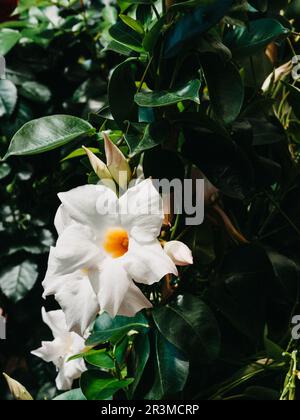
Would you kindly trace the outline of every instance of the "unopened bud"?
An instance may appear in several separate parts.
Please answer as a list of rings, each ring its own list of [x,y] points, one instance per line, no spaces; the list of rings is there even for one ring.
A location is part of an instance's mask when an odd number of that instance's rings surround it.
[[[131,180],[132,174],[129,164],[127,160],[121,151],[110,139],[107,134],[103,132],[104,141],[106,157],[107,161],[107,166],[110,173],[113,178],[123,190],[125,190],[130,180]]]
[[[4,376],[6,380],[11,393],[16,400],[33,400],[33,398],[23,385],[22,385],[18,382],[7,375],[8,374],[3,373]]]

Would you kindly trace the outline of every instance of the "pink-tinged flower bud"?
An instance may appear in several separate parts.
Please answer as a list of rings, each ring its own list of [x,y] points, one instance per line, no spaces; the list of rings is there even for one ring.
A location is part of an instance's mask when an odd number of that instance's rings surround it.
[[[100,160],[93,152],[84,146],[82,146],[88,157],[91,165],[93,169],[97,176],[101,179],[102,183],[113,190],[115,190],[115,184],[111,174],[107,167],[105,163]]]
[[[104,141],[106,157],[107,161],[107,166],[110,173],[113,178],[122,189],[127,189],[127,186],[132,177],[132,173],[129,164],[127,160],[121,151],[110,139],[107,134],[103,132]]]
[[[192,253],[188,246],[183,243],[179,241],[169,241],[171,242],[166,242],[164,246],[164,249],[167,254],[173,261],[176,265],[181,266],[185,266],[193,264],[193,258]]]
[[[6,380],[11,393],[13,397],[17,400],[33,400],[33,399],[29,392],[27,391],[25,387],[18,382],[7,375],[8,374],[3,373],[4,376]]]
[[[93,152],[84,146],[82,146],[88,157],[91,165],[93,169],[97,176],[101,179],[112,179],[112,177],[105,163],[100,160]]]

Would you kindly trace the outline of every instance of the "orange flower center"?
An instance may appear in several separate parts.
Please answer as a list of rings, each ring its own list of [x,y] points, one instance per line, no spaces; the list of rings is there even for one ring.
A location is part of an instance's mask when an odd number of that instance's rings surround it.
[[[103,246],[106,252],[110,254],[113,258],[117,258],[122,256],[128,251],[129,239],[128,234],[126,230],[122,228],[112,228],[107,231],[104,240]]]

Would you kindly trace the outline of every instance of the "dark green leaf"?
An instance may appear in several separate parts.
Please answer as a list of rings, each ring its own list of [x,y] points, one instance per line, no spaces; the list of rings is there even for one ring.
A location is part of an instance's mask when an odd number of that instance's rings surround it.
[[[228,124],[232,123],[238,116],[242,107],[244,99],[244,88],[242,80],[238,70],[231,61],[223,62],[218,56],[209,54],[203,61],[203,66],[207,83],[212,106],[216,117]]]
[[[10,174],[11,170],[10,166],[8,164],[4,163],[3,163],[1,164],[0,165],[0,180],[4,178]]]
[[[135,101],[139,106],[144,107],[162,107],[172,105],[182,101],[190,100],[199,104],[200,103],[199,96],[199,91],[201,84],[200,80],[196,79],[190,81],[183,86],[168,91],[146,92],[142,92],[135,95]]]
[[[189,368],[189,362],[177,348],[169,342],[157,331],[155,333],[155,371],[154,369],[155,380],[153,386],[145,398],[152,400],[160,400],[176,394],[182,391],[188,378]]]
[[[8,150],[4,158],[5,159],[12,155],[32,155],[48,151],[61,146],[84,135],[89,134],[93,128],[89,123],[77,117],[65,115],[53,115],[30,121],[23,126],[13,137]]]
[[[125,136],[126,141],[130,149],[130,155],[133,156],[146,150],[148,150],[162,143],[162,142],[166,137],[166,126],[162,123],[157,122],[150,124],[137,124],[131,125],[131,128]]]
[[[170,58],[175,56],[188,41],[191,42],[204,32],[217,23],[225,14],[232,4],[234,0],[216,0],[211,4],[203,4],[192,11],[186,14],[182,17],[179,20],[167,35],[165,46],[165,58]]]
[[[95,323],[94,330],[90,337],[88,338],[86,343],[88,346],[92,346],[108,341],[115,343],[119,342],[120,340],[128,334],[128,332],[132,330],[137,331],[144,331],[148,329],[149,325],[147,321],[144,316],[140,313],[133,317],[128,317],[118,316],[113,319],[106,313],[102,313],[98,318]]]
[[[135,68],[136,58],[130,58],[115,68],[111,77],[108,88],[108,94],[110,109],[111,113],[115,120],[121,128],[124,128],[124,121],[137,121],[137,108],[134,102],[134,96],[136,92],[135,75]]]
[[[17,302],[23,298],[31,290],[35,283],[37,279],[38,275],[38,268],[36,264],[29,261],[25,261],[18,266],[6,268],[3,268],[0,273],[0,288],[5,295],[14,302]]]
[[[32,81],[28,81],[24,83],[23,83],[20,89],[20,94],[24,97],[37,103],[46,103],[50,101],[51,97],[51,92],[48,87],[39,83]]]
[[[282,36],[286,36],[289,34],[289,30],[282,25],[278,20],[266,18],[268,19],[261,19],[250,21],[248,25],[244,27],[242,26],[236,26],[235,28],[228,31],[225,37],[225,43],[230,49],[235,57],[249,56],[255,53],[259,50],[265,48],[268,44]]]
[[[13,112],[16,106],[17,100],[17,89],[15,85],[9,80],[3,79],[5,80],[0,80],[0,118],[4,116],[10,116]]]
[[[87,400],[105,400],[111,397],[118,391],[129,386],[133,382],[133,378],[127,379],[119,380],[109,375],[106,375],[102,372],[94,370],[90,370],[83,373],[80,380],[80,384],[82,392]]]
[[[133,352],[133,364],[132,368],[133,370],[134,381],[130,389],[130,394],[132,398],[137,387],[141,380],[144,370],[149,358],[150,354],[150,347],[149,338],[147,334],[139,334],[134,338],[133,348],[132,352]]]
[[[142,45],[143,38],[140,33],[139,33],[132,29],[124,23],[121,21],[119,22],[118,22],[110,28],[109,32],[112,38],[119,43],[131,48],[134,51],[138,52],[142,52],[144,51]]]
[[[220,348],[220,333],[214,316],[209,307],[200,299],[191,295],[187,294],[178,296],[176,300],[163,307],[153,309],[153,314],[154,320],[158,328],[165,338],[191,358],[196,357],[198,361],[209,362],[215,359],[218,355]]]

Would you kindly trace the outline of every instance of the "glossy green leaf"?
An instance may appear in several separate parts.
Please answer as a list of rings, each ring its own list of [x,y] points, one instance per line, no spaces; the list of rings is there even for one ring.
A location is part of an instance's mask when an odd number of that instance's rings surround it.
[[[0,166],[0,180],[4,179],[7,176],[11,173],[11,169],[9,165],[5,163],[1,163]]]
[[[140,34],[140,35],[144,35],[144,29],[141,23],[138,21],[126,15],[120,14],[119,16],[124,23],[136,32]]]
[[[160,307],[153,309],[153,317],[156,325],[164,337],[183,352],[190,358],[197,358],[198,361],[208,362],[213,360],[218,356],[220,348],[220,334],[217,323],[213,314],[209,307],[199,298],[188,294],[183,295],[179,295],[176,299],[165,306]]]
[[[162,30],[166,20],[166,16],[163,16],[158,20],[145,36],[143,42],[143,46],[146,51],[150,53],[153,53],[155,47],[162,33]]]
[[[236,26],[235,28],[228,31],[225,37],[224,42],[230,49],[235,57],[239,57],[251,55],[264,48],[273,41],[281,37],[289,35],[289,30],[278,21],[274,19],[267,18],[265,19],[260,19],[252,21],[251,20],[247,26]]]
[[[192,42],[197,39],[200,35],[218,22],[226,13],[232,4],[234,0],[215,0],[212,4],[210,1],[208,5],[207,1],[194,9],[182,16],[169,31],[166,37],[165,50],[164,54],[165,58],[171,58],[177,55],[185,45],[189,46],[187,42]]]
[[[87,122],[77,117],[65,115],[53,115],[30,121],[23,126],[13,137],[8,150],[4,158],[5,159],[13,155],[32,155],[48,151],[59,147],[84,135],[88,135],[94,128]]]
[[[230,124],[237,118],[241,110],[244,100],[244,86],[239,71],[233,63],[229,61],[224,62],[216,55],[209,54],[203,62],[203,65],[205,76],[207,83],[211,102],[215,116],[220,120],[225,122],[225,124]]]
[[[114,367],[114,363],[112,359],[105,350],[94,350],[96,351],[91,351],[87,353],[84,357],[85,361],[94,366],[106,369],[113,369]]]
[[[139,52],[143,52],[143,49],[142,44],[143,38],[140,33],[137,32],[128,26],[124,22],[120,21],[119,21],[109,29],[110,36],[116,41],[129,47],[134,51]]]
[[[58,401],[59,400],[86,400],[86,399],[82,392],[80,388],[76,389],[74,389],[61,394],[53,399],[54,400]]]
[[[130,388],[130,394],[132,398],[142,378],[145,368],[150,356],[150,345],[149,338],[148,334],[138,334],[134,340],[132,351],[132,357],[133,361],[132,364],[132,369],[134,378],[134,382]]]
[[[15,85],[9,80],[3,79],[2,81],[0,78],[0,118],[4,116],[9,116],[14,112],[17,102],[17,89]]]
[[[20,89],[20,94],[24,97],[34,102],[43,104],[49,102],[51,98],[52,95],[50,89],[46,86],[41,84],[34,81],[28,81],[24,83],[23,83]]]
[[[148,329],[149,325],[147,321],[144,316],[140,313],[133,317],[128,317],[118,316],[113,319],[106,313],[102,313],[97,319],[94,328],[93,332],[87,340],[86,343],[88,346],[92,346],[108,341],[115,343],[119,342],[122,338],[126,336],[131,330],[138,331],[144,331]]]
[[[175,395],[183,390],[187,380],[189,372],[189,362],[175,346],[169,342],[157,331],[155,333],[155,350],[154,375],[155,379],[152,388],[145,398],[152,400],[160,400]]]
[[[127,379],[119,380],[109,375],[105,375],[104,372],[94,370],[90,370],[83,373],[80,380],[80,384],[82,392],[87,400],[105,400],[111,397],[118,391],[129,386],[133,382],[132,378]]]
[[[125,127],[124,121],[137,121],[137,108],[134,102],[134,96],[136,92],[135,75],[136,58],[130,58],[129,59],[117,66],[114,70],[111,77],[108,88],[108,94],[110,110],[113,117],[121,129]]]
[[[0,30],[0,55],[5,56],[16,44],[20,39],[21,35],[18,31],[6,28],[4,28]]]
[[[159,122],[157,122],[150,124],[145,124],[141,123],[139,124],[131,125],[131,129],[125,135],[125,139],[130,149],[130,156],[133,156],[146,150],[148,150],[162,143],[166,136],[166,128],[164,124]]]
[[[10,299],[14,302],[20,301],[33,287],[37,279],[38,275],[38,268],[36,264],[30,261],[25,261],[17,266],[13,267],[3,268],[0,272],[0,288],[3,293]]]
[[[201,84],[200,80],[196,79],[190,81],[183,86],[168,91],[146,92],[142,92],[135,95],[135,101],[139,106],[144,107],[162,107],[172,105],[182,101],[190,100],[196,103],[200,103],[199,96],[199,91]]]

